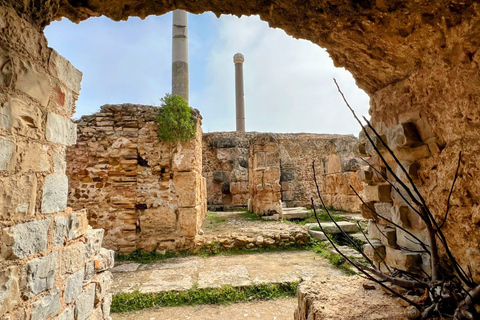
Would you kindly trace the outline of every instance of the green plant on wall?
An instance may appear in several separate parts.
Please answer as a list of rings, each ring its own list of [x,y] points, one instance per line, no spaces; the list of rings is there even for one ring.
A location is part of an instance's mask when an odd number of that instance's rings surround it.
[[[156,121],[158,125],[158,138],[163,141],[170,142],[186,142],[196,135],[195,123],[192,117],[192,111],[187,102],[180,95],[172,94],[166,94],[164,98],[161,99],[161,107],[158,112],[156,117]]]

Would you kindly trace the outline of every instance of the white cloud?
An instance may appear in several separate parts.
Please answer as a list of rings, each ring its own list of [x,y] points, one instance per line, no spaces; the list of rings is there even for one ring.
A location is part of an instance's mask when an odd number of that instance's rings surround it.
[[[204,131],[235,130],[234,99],[234,72],[233,55],[238,51],[245,55],[244,71],[245,87],[246,125],[248,131],[342,133],[358,134],[359,128],[347,109],[337,91],[332,79],[336,78],[350,102],[359,114],[366,114],[368,107],[368,97],[364,92],[357,88],[351,75],[343,69],[335,68],[331,60],[325,50],[305,40],[298,40],[286,35],[284,31],[271,28],[257,17],[244,17],[224,16],[220,19],[219,36],[210,51],[208,69],[210,74],[209,84],[203,93],[198,93],[199,108],[204,116]]]

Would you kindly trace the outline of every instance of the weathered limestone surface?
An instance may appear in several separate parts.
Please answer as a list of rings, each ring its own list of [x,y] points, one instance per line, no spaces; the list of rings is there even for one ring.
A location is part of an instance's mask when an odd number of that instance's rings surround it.
[[[359,193],[364,187],[355,174],[358,167],[358,142],[354,137],[341,135],[315,134],[272,134],[278,143],[279,149],[281,200],[289,207],[304,206],[311,207],[310,197],[317,198],[315,186],[313,180],[312,161],[315,160],[317,177],[326,204],[335,208],[350,211],[360,211],[360,202],[349,186],[353,185]],[[248,152],[251,142],[260,133],[252,132],[242,133],[228,132],[204,133],[203,140],[203,174],[207,181],[207,194],[209,207],[214,210],[238,206],[246,206],[249,198],[249,156]]]
[[[89,209],[89,221],[94,227],[105,229],[105,247],[127,253],[136,249],[153,250],[183,250],[193,246],[193,240],[203,222],[206,210],[206,195],[205,182],[201,175],[202,167],[202,158],[201,143],[202,136],[200,115],[195,111],[197,136],[187,143],[172,144],[159,141],[157,137],[157,126],[154,120],[158,107],[124,104],[126,105],[104,105],[99,113],[82,117],[78,122],[78,143],[67,149],[67,173],[70,182],[69,205],[76,209],[84,207]]]
[[[48,47],[46,40],[38,27],[19,17],[13,9],[0,5],[0,240],[0,319],[27,319],[38,320],[59,318],[71,320],[79,297],[91,281],[83,276],[86,266],[100,259],[94,254],[87,255],[82,251],[88,226],[86,211],[73,212],[67,205],[68,182],[65,173],[65,147],[76,139],[75,125],[70,120],[75,108],[74,104],[80,89],[81,72],[77,70],[64,58]],[[87,301],[86,306],[92,309],[106,303],[110,304],[112,299],[102,299],[98,301]],[[102,269],[94,268],[89,272],[97,276],[112,266],[112,262]],[[109,308],[100,314],[101,319],[109,319]],[[102,238],[97,240],[97,246],[101,246]]]

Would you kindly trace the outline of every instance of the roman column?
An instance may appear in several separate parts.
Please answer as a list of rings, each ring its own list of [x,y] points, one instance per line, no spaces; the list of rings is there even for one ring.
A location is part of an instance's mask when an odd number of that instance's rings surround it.
[[[188,65],[188,41],[187,18],[187,12],[183,10],[175,10],[173,13],[172,44],[172,94],[177,94],[183,97],[188,103],[189,99],[189,88]]]
[[[238,53],[234,55],[235,72],[236,98],[236,132],[245,132],[245,121],[244,98],[244,92],[243,69],[244,57],[242,53]]]

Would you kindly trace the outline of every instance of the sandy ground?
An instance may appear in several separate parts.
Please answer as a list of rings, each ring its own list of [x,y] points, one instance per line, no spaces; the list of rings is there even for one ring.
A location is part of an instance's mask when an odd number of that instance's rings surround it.
[[[297,305],[297,298],[288,298],[269,301],[262,301],[239,303],[224,305],[204,305],[177,307],[167,307],[147,309],[139,311],[127,313],[115,313],[111,315],[114,320],[182,320],[186,319],[195,320],[247,320],[251,319],[260,320],[289,320],[293,319],[294,311]]]

